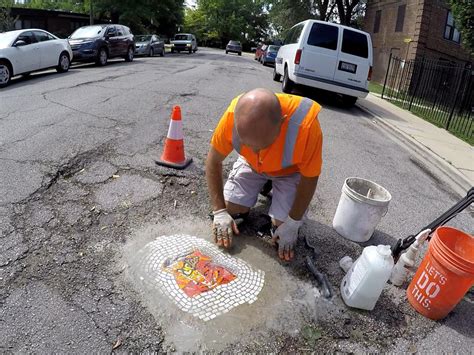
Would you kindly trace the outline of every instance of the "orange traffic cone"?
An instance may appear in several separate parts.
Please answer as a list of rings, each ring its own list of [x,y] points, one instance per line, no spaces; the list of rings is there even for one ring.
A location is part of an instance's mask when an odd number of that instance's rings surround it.
[[[192,162],[192,158],[185,158],[182,123],[181,116],[181,110],[179,106],[174,106],[171,117],[170,124],[165,144],[163,153],[160,159],[156,161],[156,164],[177,169],[184,169]]]

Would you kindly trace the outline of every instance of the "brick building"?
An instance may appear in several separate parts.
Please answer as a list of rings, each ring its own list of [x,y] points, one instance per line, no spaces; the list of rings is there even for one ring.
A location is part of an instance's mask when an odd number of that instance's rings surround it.
[[[379,83],[383,82],[387,67],[390,53],[398,57],[409,60],[417,58],[425,58],[465,65],[473,61],[468,52],[461,47],[461,36],[455,25],[452,15],[447,4],[444,0],[368,0],[364,26],[364,30],[371,34],[374,50],[373,80]]]

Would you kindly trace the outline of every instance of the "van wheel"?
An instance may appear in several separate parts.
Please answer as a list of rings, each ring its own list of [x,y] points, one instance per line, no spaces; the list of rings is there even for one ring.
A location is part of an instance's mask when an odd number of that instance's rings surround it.
[[[280,82],[281,78],[281,75],[276,72],[276,67],[275,65],[273,72],[273,80],[277,82]]]
[[[343,103],[345,107],[353,107],[356,102],[358,98],[356,97],[351,96],[347,95],[343,95],[342,98]]]
[[[62,52],[60,56],[58,61],[58,65],[56,68],[57,72],[60,73],[66,72],[69,70],[70,66],[70,61],[69,56],[66,52]]]
[[[294,86],[294,84],[289,77],[288,72],[288,68],[285,66],[282,84],[282,91],[285,93],[291,93]]]

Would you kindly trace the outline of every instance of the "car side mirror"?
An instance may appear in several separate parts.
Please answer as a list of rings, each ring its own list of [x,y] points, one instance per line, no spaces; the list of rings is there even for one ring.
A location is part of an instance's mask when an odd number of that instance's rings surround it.
[[[19,47],[27,45],[28,44],[24,41],[22,40],[18,40],[12,45],[15,47]]]

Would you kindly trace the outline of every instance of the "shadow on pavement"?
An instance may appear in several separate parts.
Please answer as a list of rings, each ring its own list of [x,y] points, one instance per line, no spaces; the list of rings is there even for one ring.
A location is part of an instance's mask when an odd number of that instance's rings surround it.
[[[44,83],[50,80],[58,79],[56,78],[60,77],[64,77],[73,75],[72,67],[69,72],[63,73],[58,73],[55,71],[47,71],[43,72],[33,73],[27,76],[20,76],[12,78],[11,82],[6,88],[0,89],[0,92],[5,92],[30,85],[35,85],[39,83]]]

